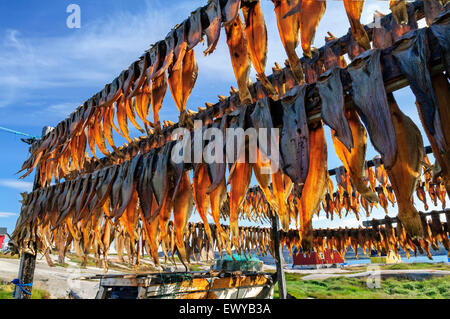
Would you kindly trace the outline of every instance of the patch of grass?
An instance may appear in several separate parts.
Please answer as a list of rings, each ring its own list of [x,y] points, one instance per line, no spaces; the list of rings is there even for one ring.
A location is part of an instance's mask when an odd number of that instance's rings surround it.
[[[12,256],[9,254],[0,253],[0,258],[9,259],[19,259],[19,255],[15,254],[17,255]]]
[[[367,285],[366,279],[339,277],[334,277],[321,280],[302,280],[303,275],[291,274],[286,274],[286,284],[288,293],[299,299],[311,298],[326,299],[448,299],[450,295],[450,276],[442,277],[437,277],[420,281],[413,281],[405,279],[389,278],[381,281],[381,288],[370,289]],[[278,298],[278,289],[276,286],[275,291],[275,298]]]
[[[450,271],[450,264],[441,262],[436,263],[405,263],[391,264],[377,265],[383,270],[409,270],[407,269],[415,270],[426,269],[441,270]],[[370,264],[365,265],[345,267],[345,269],[354,272],[360,272],[365,271]]]
[[[13,299],[14,285],[12,284],[1,284],[0,282],[0,299]],[[46,291],[45,290],[37,289],[33,288],[32,293],[31,299],[48,299],[50,298],[50,294]]]

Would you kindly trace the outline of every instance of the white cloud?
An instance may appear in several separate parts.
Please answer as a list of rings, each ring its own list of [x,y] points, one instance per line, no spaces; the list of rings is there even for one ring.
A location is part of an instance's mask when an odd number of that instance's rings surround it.
[[[25,191],[29,192],[32,191],[32,184],[33,183],[24,181],[9,179],[0,179],[0,186],[16,189],[21,191]]]
[[[0,212],[0,218],[7,218],[15,216],[17,216],[17,214],[16,213],[4,212]]]

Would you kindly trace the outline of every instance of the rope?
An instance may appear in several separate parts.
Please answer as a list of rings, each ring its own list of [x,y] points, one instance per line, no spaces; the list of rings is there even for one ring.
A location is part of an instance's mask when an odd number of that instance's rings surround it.
[[[23,287],[30,287],[30,291],[33,284],[34,283],[21,284],[19,279],[15,278],[11,283],[18,287],[25,293],[29,295],[31,295],[31,292],[30,292]]]

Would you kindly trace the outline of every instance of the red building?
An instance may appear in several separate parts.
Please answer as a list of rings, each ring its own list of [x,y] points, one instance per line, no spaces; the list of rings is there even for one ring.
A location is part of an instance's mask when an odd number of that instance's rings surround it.
[[[309,254],[305,254],[301,252],[293,255],[293,266],[310,266],[327,265],[340,264],[344,263],[344,259],[341,257],[337,251],[331,251],[326,249],[323,254],[318,254],[317,252],[313,252]]]

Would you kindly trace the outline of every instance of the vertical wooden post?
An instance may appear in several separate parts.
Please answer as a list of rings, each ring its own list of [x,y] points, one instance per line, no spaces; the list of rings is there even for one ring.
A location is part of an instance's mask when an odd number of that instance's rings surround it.
[[[280,237],[278,216],[270,210],[271,215],[272,229],[272,240],[274,247],[274,257],[276,264],[279,295],[279,299],[287,299],[287,291],[286,286],[284,268],[283,270],[284,264],[284,260],[282,252],[283,248],[280,243]]]
[[[19,270],[18,277],[20,284],[28,284],[33,283],[35,267],[36,263],[37,247],[34,242],[34,247],[35,255],[30,254],[23,252],[21,258]],[[15,286],[15,290],[13,295],[15,299],[30,299],[31,295],[23,292],[19,286]],[[35,176],[33,186],[33,191],[40,187],[39,178],[39,167],[37,167],[35,172]],[[31,293],[33,287],[25,287],[25,289]]]

